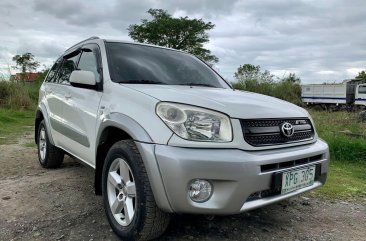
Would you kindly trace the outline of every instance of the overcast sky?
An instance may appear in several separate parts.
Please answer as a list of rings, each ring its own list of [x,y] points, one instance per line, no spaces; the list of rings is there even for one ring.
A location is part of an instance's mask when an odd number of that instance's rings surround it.
[[[280,77],[292,72],[298,74],[304,83],[332,82],[354,77],[360,71],[366,68],[366,18],[365,14],[366,0],[302,0],[277,0],[271,1],[249,0],[242,1],[228,0],[177,0],[173,1],[151,0],[96,1],[58,0],[1,0],[0,5],[0,74],[7,74],[7,64],[13,65],[12,56],[28,52],[33,53],[38,61],[48,66],[67,48],[79,41],[94,35],[104,38],[131,40],[128,36],[127,27],[131,24],[138,24],[142,18],[150,18],[146,12],[150,8],[160,8],[168,10],[174,17],[187,16],[193,18],[201,18],[205,21],[210,21],[217,26],[209,32],[210,40],[206,47],[219,57],[219,62],[215,67],[227,80],[234,81],[233,74],[240,65],[248,63],[258,65]]]

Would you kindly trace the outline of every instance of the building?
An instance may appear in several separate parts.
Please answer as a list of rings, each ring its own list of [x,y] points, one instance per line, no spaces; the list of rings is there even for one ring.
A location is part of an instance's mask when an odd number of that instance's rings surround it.
[[[39,75],[38,73],[27,72],[23,74],[21,73],[16,73],[15,75],[11,75],[10,80],[11,81],[19,82],[20,81],[31,82],[35,82],[37,79]]]

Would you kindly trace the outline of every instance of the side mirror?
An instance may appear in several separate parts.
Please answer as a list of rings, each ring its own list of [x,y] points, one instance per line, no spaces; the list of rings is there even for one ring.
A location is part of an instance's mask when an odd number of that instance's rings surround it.
[[[96,81],[94,73],[91,71],[78,70],[74,70],[71,74],[70,77],[69,82],[70,80],[71,85],[78,87],[87,87],[85,88],[95,87],[96,85]]]

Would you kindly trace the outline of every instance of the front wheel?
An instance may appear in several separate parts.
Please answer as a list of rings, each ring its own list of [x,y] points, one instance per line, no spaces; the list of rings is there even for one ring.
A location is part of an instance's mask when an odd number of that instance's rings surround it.
[[[150,185],[149,180],[143,162],[135,144],[132,140],[123,140],[114,144],[109,151],[105,160],[102,177],[102,186],[104,206],[109,223],[116,234],[124,240],[149,240],[160,236],[168,226],[170,217],[169,214],[163,212],[157,207]]]
[[[37,146],[38,144],[38,155],[39,161],[42,166],[46,168],[55,168],[59,167],[62,163],[64,158],[64,152],[60,149],[50,143],[47,133],[46,125],[44,120],[43,119],[39,125],[38,132]]]

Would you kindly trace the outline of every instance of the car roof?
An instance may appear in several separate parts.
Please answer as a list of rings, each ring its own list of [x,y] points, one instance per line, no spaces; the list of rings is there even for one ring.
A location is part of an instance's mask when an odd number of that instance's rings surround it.
[[[176,51],[178,52],[187,53],[187,52],[171,48],[160,46],[144,43],[135,42],[129,41],[120,40],[106,39],[102,39],[96,36],[93,36],[75,44],[69,48],[64,52],[64,55],[66,55],[73,52],[79,48],[83,45],[90,43],[107,42],[130,44],[145,46],[153,47],[158,48]]]

